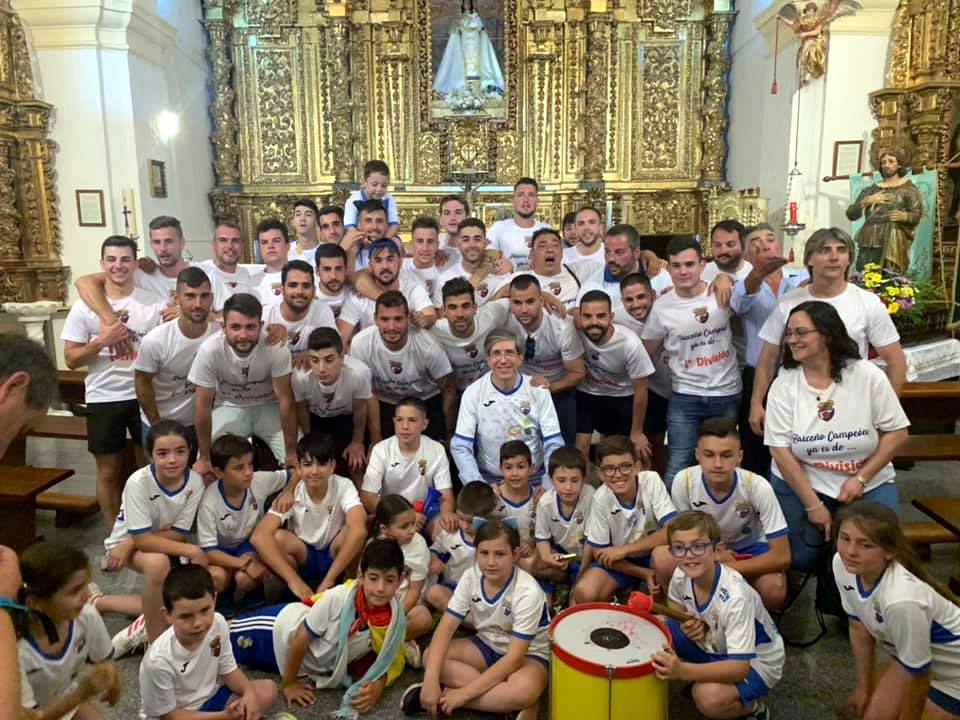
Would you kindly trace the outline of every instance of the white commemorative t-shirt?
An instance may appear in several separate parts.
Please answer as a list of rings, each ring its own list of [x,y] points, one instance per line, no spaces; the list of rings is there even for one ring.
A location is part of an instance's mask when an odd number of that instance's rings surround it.
[[[487,236],[490,247],[499,250],[512,264],[516,271],[525,271],[529,269],[529,257],[533,234],[539,229],[550,226],[537,220],[531,228],[521,228],[513,218],[496,221],[488,230]]]
[[[602,345],[596,345],[582,330],[579,334],[584,350],[584,357],[586,368],[586,376],[578,387],[582,392],[598,396],[630,397],[634,394],[632,382],[653,375],[654,368],[643,344],[636,334],[625,328],[614,324],[612,336]]]
[[[85,670],[88,663],[97,663],[110,659],[113,654],[111,637],[98,611],[90,604],[85,604],[75,620],[70,621],[66,639],[61,653],[57,656],[48,655],[38,647],[31,636],[21,637],[17,642],[20,676],[22,707],[32,709],[47,706],[60,696],[73,690],[76,678]],[[63,715],[64,719],[73,717],[75,710]]]
[[[134,285],[143,290],[153,297],[153,301],[168,305],[173,303],[176,295],[177,275],[170,277],[163,275],[158,268],[154,273],[146,273],[137,267],[134,276]],[[208,276],[213,294],[213,311],[220,311],[225,301],[229,296],[223,283],[218,274],[211,274],[203,267],[196,263],[188,262],[189,267],[197,267],[205,272]]]
[[[283,489],[289,478],[287,470],[259,471],[254,473],[251,483],[239,505],[231,505],[225,494],[222,479],[208,486],[203,492],[197,515],[197,543],[203,550],[234,549],[249,540],[257,524],[266,512],[265,504],[269,496]]]
[[[310,414],[323,418],[352,415],[354,401],[371,399],[372,395],[372,378],[369,368],[356,358],[345,355],[339,378],[329,386],[321,384],[312,370],[298,370],[293,373],[291,382],[296,402],[306,402]]]
[[[723,497],[718,497],[704,479],[701,467],[697,465],[686,468],[677,474],[673,480],[671,493],[673,502],[679,512],[690,510],[701,510],[714,517],[721,529],[721,539],[732,551],[739,552],[753,546],[787,534],[787,524],[772,486],[764,477],[740,468],[735,468],[733,488]]]
[[[882,301],[874,294],[849,282],[841,295],[828,298],[811,296],[809,286],[797,288],[780,297],[774,310],[760,329],[759,336],[765,342],[779,346],[791,310],[803,302],[815,300],[825,302],[835,307],[849,335],[857,344],[862,358],[867,359],[869,345],[878,348],[900,341],[900,337]]]
[[[744,260],[740,268],[734,272],[721,271],[714,260],[706,264],[701,274],[701,280],[708,283],[712,282],[718,275],[723,274],[728,276],[735,283],[743,281],[753,268],[752,264],[748,261]]]
[[[861,622],[873,638],[911,674],[930,672],[931,686],[960,701],[960,609],[894,559],[871,590],[864,590],[859,577],[846,570],[838,554],[834,554],[833,573],[845,612],[852,618]]]
[[[311,267],[315,267],[315,257],[319,245],[301,250],[296,239],[289,246],[287,258],[288,262],[294,260],[302,260],[308,263]]]
[[[225,299],[237,293],[254,293],[249,271],[245,268],[238,265],[235,272],[229,273],[218,268],[212,258],[195,264],[202,269],[210,278],[217,277],[224,287],[225,293]]]
[[[507,653],[512,638],[530,641],[527,654],[549,661],[550,647],[547,632],[550,618],[545,596],[536,579],[521,568],[514,567],[513,572],[505,587],[491,597],[484,589],[484,579],[478,567],[474,566],[466,571],[457,586],[448,604],[446,611],[461,621],[471,612],[478,638],[502,656]]]
[[[807,382],[802,368],[781,369],[769,390],[764,427],[764,443],[769,447],[788,447],[800,463],[814,490],[835,498],[846,479],[856,474],[877,448],[880,431],[889,432],[908,427],[910,423],[888,379],[882,370],[866,360],[853,360],[841,371],[841,380],[822,390],[813,389]],[[869,481],[867,491],[894,480],[895,473],[892,463],[888,463]],[[774,459],[770,472],[782,478],[782,474]]]
[[[275,402],[276,398],[273,387],[273,379],[290,375],[292,371],[290,354],[285,347],[267,344],[263,332],[255,348],[246,356],[241,357],[229,345],[222,331],[209,337],[201,344],[187,379],[196,386],[215,390],[215,406],[244,407],[253,407]]]
[[[530,335],[511,312],[505,326],[519,339],[524,357],[520,372],[531,377],[542,376],[553,382],[562,377],[566,372],[565,364],[583,357],[583,347],[571,317],[562,319],[543,310],[539,327]],[[533,343],[533,359],[526,359],[527,344],[532,337]],[[509,310],[509,299],[490,304],[501,304]]]
[[[365,329],[374,326],[374,318],[376,301],[353,292],[348,297],[342,306],[339,318],[350,325]],[[407,300],[410,311],[421,312],[429,308],[433,308],[433,303],[425,288],[416,275],[402,270],[399,277],[399,290]]]
[[[288,529],[304,542],[318,549],[326,549],[346,523],[346,513],[354,507],[360,507],[360,502],[356,489],[351,481],[336,474],[331,474],[328,480],[327,492],[320,502],[316,502],[311,498],[303,481],[298,484],[294,492],[294,504],[286,513],[280,513],[270,509],[269,513],[278,517],[283,521],[289,521]]]
[[[370,454],[361,489],[378,495],[399,494],[412,503],[426,498],[429,487],[433,487],[438,491],[452,488],[448,461],[444,445],[421,434],[419,450],[408,456],[401,451],[398,437],[392,436],[375,444]]]
[[[352,286],[348,285],[344,285],[336,295],[328,295],[321,290],[318,281],[314,302],[325,305],[329,307],[335,318],[339,318],[342,307],[346,300],[352,293]]]
[[[736,353],[733,343],[729,309],[719,307],[714,296],[704,291],[695,297],[685,298],[674,292],[658,297],[649,313],[641,336],[643,340],[663,340],[663,350],[672,374],[674,393],[712,397],[731,396],[740,393],[742,386]]]
[[[717,563],[716,568],[718,576],[715,580],[712,594],[705,604],[701,605],[696,601],[691,579],[686,576],[680,568],[676,569],[670,581],[668,595],[669,600],[681,604],[688,613],[704,620],[708,627],[706,637],[697,643],[705,652],[723,656],[727,659],[749,660],[751,668],[759,674],[768,688],[773,688],[781,678],[785,657],[784,644],[776,625],[765,608],[759,595],[736,569]]]
[[[160,418],[176,420],[188,426],[193,426],[195,421],[193,397],[195,389],[188,377],[193,361],[204,340],[219,331],[220,327],[216,322],[209,323],[205,332],[197,338],[188,338],[181,332],[178,319],[157,326],[142,339],[133,370],[153,374],[152,385]],[[140,413],[143,424],[150,425],[142,408]]]
[[[595,547],[621,546],[636,542],[657,530],[675,515],[676,511],[666,487],[658,474],[652,471],[641,471],[638,476],[638,489],[636,498],[632,505],[626,505],[605,485],[598,488],[594,494],[586,523],[585,541]]]
[[[582,281],[574,270],[566,266],[561,266],[560,271],[555,275],[542,275],[531,270],[514,273],[512,277],[514,278],[522,274],[530,274],[537,278],[543,294],[549,294],[562,303],[569,309],[575,308],[577,304],[577,298],[581,287]]]
[[[282,271],[272,272],[267,272],[265,268],[263,273],[251,279],[252,294],[258,297],[261,303],[264,307],[282,302]]]
[[[537,505],[534,537],[536,541],[550,541],[553,548],[558,548],[565,553],[576,553],[578,558],[582,556],[583,546],[585,540],[586,520],[589,514],[595,490],[592,486],[584,484],[577,503],[572,513],[567,517],[563,513],[559,497],[554,489],[546,491],[541,495]]]
[[[509,281],[513,276],[508,273],[497,275],[489,273],[475,289],[474,296],[475,301],[478,306],[484,306],[493,296],[502,285]],[[450,279],[461,278],[469,281],[473,275],[473,271],[469,271],[463,266],[461,261],[452,266],[442,270],[437,280],[437,286],[433,294],[433,303],[438,307],[442,307],[442,288]]]
[[[563,255],[563,263],[587,263],[601,266],[605,266],[605,255],[602,241],[598,241],[593,252],[586,254],[580,252],[581,245],[579,244],[565,249]]]
[[[121,507],[110,535],[104,542],[105,548],[110,550],[118,545],[128,536],[169,529],[185,535],[192,529],[204,488],[202,477],[191,470],[186,471],[182,484],[174,491],[162,486],[156,478],[153,465],[148,465],[135,471],[128,479],[123,490]]]
[[[417,267],[413,258],[405,258],[402,265],[403,271],[413,274],[425,288],[431,299],[438,288],[439,271],[435,264],[422,268]]]
[[[474,381],[488,371],[484,346],[486,336],[491,330],[503,326],[509,314],[509,308],[506,300],[486,304],[477,311],[474,320],[474,331],[466,337],[455,336],[450,330],[447,318],[441,318],[430,328],[429,332],[445,351],[454,372],[457,388],[462,391]]]
[[[458,529],[454,534],[443,530],[437,535],[430,547],[430,552],[438,557],[444,564],[444,568],[441,574],[441,579],[447,584],[457,584],[467,569],[475,565],[475,545],[465,537],[462,530]]]
[[[284,318],[282,312],[283,303],[264,307],[262,317],[264,325],[278,324],[284,326],[288,332],[286,345],[292,355],[296,355],[307,350],[308,337],[314,329],[321,327],[328,327],[337,330],[336,321],[332,311],[329,306],[313,301],[302,319],[290,321]]]
[[[377,327],[369,327],[357,334],[351,344],[350,355],[362,362],[371,370],[374,388],[380,400],[394,405],[406,396],[414,396],[427,400],[439,394],[438,380],[452,373],[450,362],[440,346],[428,333],[413,327],[409,329],[405,346],[397,351],[390,350],[384,343]]]
[[[102,349],[87,365],[87,374],[84,381],[86,402],[112,402],[136,399],[134,383],[134,359],[116,359],[111,348]],[[140,344],[148,332],[160,324],[162,312],[167,305],[157,303],[156,299],[143,290],[136,289],[129,295],[122,298],[107,298],[110,305],[119,318],[130,331],[134,351],[138,352]],[[73,304],[66,318],[61,334],[61,340],[84,344],[89,344],[101,331],[101,319],[79,298]]]
[[[531,486],[527,498],[515,503],[501,494],[499,498],[499,504],[493,515],[502,518],[514,518],[516,522],[521,541],[525,543],[533,538],[536,519],[537,505],[534,501],[534,490]]]
[[[560,435],[559,423],[549,390],[543,387],[532,387],[528,377],[519,374],[517,386],[507,394],[494,385],[489,372],[467,388],[462,394],[455,434],[463,440],[475,443],[475,454],[480,471],[489,479],[500,478],[500,446],[508,440],[523,440],[531,450],[533,468],[538,471],[544,464],[544,439]]]
[[[425,583],[428,573],[430,558],[430,551],[425,539],[420,533],[415,533],[411,541],[401,547],[403,553],[405,566],[404,574],[397,592],[397,598],[401,603],[410,588],[411,583],[418,582]]]
[[[141,701],[140,717],[146,720],[157,720],[176,710],[199,710],[218,690],[222,683],[220,679],[238,668],[229,638],[229,626],[221,613],[215,613],[211,627],[203,641],[193,651],[188,651],[176,638],[173,627],[167,628],[149,647],[141,663],[139,672]]]
[[[654,373],[647,378],[649,390],[664,398],[668,399],[672,394],[672,381],[670,371],[661,349],[654,358],[649,358],[654,368]],[[645,323],[637,320],[624,309],[621,314],[615,315],[614,323],[632,331],[637,337],[641,337],[643,328]]]

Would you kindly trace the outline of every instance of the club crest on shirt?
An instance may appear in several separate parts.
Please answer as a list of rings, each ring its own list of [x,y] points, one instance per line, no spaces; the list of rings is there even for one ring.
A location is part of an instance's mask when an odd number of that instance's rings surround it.
[[[532,249],[532,245],[533,237],[532,235],[528,235],[524,236],[524,241],[529,249]]]
[[[129,319],[129,309],[120,309],[115,311],[118,320],[122,323],[126,324]]]
[[[559,296],[561,292],[561,284],[558,282],[552,282],[548,284],[549,289],[553,292],[554,295]]]
[[[172,287],[169,291],[169,295],[170,303],[173,304],[176,302],[176,289]]]
[[[220,656],[222,648],[221,647],[221,640],[219,635],[212,639],[210,644],[210,648],[212,655],[216,658]]]
[[[830,421],[834,416],[835,412],[833,400],[826,400],[817,403],[819,418],[824,421]]]
[[[482,298],[486,298],[489,292],[489,288],[486,283],[482,283],[477,289],[478,295]]]
[[[282,283],[271,283],[271,288],[274,295],[279,296],[282,294]]]
[[[342,306],[331,306],[332,311],[335,319],[337,319],[340,317],[341,307]]]
[[[599,361],[599,353],[595,352],[596,351],[591,351],[591,357],[592,361],[596,362]]]
[[[464,347],[464,351],[466,355],[472,359],[476,358],[478,354],[478,349],[475,344],[471,344]]]
[[[426,475],[427,464],[427,460],[422,458],[418,460],[419,473],[422,477]]]
[[[288,335],[288,345],[292,346],[296,346],[300,341],[301,335],[301,331],[297,331]]]
[[[502,610],[504,616],[509,618],[512,614],[512,604],[509,599],[504,599],[501,606]],[[512,630],[512,624],[508,630]]]
[[[241,367],[241,374],[245,381],[248,380],[249,376],[250,368],[249,366],[245,366]]]
[[[519,409],[522,414],[527,415],[531,412],[531,406],[529,400],[520,400],[517,404]]]
[[[76,644],[77,654],[82,653],[86,645],[86,639],[84,635],[80,635],[77,641],[76,640]]]
[[[707,307],[703,306],[692,309],[692,312],[696,319],[701,323],[706,323],[709,318],[709,313]]]
[[[743,502],[735,504],[735,511],[740,519],[746,519],[750,515],[752,511],[752,507],[750,503]]]
[[[322,399],[327,405],[331,404],[335,396],[335,392],[330,392],[328,393],[322,393]]]
[[[881,624],[885,621],[881,612],[879,604],[876,599],[873,602],[873,609],[876,621]]]
[[[514,440],[519,439],[523,439],[524,435],[524,431],[522,426],[516,425],[511,425],[506,430],[506,436],[510,439]]]
[[[255,496],[252,496],[251,503],[251,508],[255,511],[259,509],[258,503]]]
[[[584,515],[582,511],[577,511],[574,516],[574,522],[578,525],[582,525],[584,521]]]
[[[230,288],[234,289],[238,286],[238,282],[236,281],[226,281],[226,283]]]
[[[403,370],[402,363],[395,361],[389,361],[391,371],[395,374],[401,374]]]

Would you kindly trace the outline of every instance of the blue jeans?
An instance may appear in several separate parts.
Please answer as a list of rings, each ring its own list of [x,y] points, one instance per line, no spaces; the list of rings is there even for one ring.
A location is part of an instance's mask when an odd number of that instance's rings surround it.
[[[771,475],[771,482],[788,526],[788,537],[792,556],[790,568],[803,572],[812,572],[815,568],[818,554],[831,540],[825,538],[822,530],[809,521],[803,502],[783,479],[776,475]],[[896,486],[892,481],[881,485],[865,493],[861,498],[879,503],[895,511],[898,507],[898,494]],[[817,493],[833,517],[842,505],[835,499],[825,495]]]
[[[737,417],[740,395],[710,397],[674,393],[669,400],[667,415],[667,436],[668,450],[667,467],[664,480],[669,490],[675,474],[693,464],[693,455],[697,440],[697,432],[699,424],[702,420],[712,417]]]

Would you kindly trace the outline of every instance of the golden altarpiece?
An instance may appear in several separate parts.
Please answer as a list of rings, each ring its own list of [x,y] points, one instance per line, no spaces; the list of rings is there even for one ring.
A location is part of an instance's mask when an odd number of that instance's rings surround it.
[[[490,221],[509,207],[512,182],[523,175],[535,176],[541,184],[540,217],[556,226],[564,213],[588,203],[609,209],[614,220],[634,223],[643,234],[701,233],[711,218],[708,209],[724,190],[730,32],[735,14],[725,0],[502,0],[498,5],[504,84],[502,110],[496,117],[486,114],[435,116],[433,105],[432,13],[462,5],[459,1],[381,0],[203,0],[211,75],[212,143],[217,184],[210,196],[216,217],[240,220],[250,243],[252,228],[262,216],[288,216],[293,198],[302,194],[341,202],[360,180],[363,161],[375,158],[387,161],[403,228],[421,213],[436,214],[439,197],[457,189],[454,173],[468,169],[486,178],[472,197],[481,216]],[[756,196],[746,203],[756,210]]]

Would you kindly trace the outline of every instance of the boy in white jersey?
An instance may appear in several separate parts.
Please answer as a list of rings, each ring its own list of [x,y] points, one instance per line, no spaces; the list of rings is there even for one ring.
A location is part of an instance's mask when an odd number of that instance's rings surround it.
[[[668,456],[665,480],[669,484],[678,471],[690,465],[696,442],[696,428],[700,420],[709,417],[737,417],[742,384],[731,329],[729,308],[720,306],[701,278],[703,264],[700,244],[694,237],[676,237],[668,243],[669,270],[675,290],[659,297],[649,314],[641,335],[650,357],[654,357],[663,349],[673,376],[673,392],[668,405]]]
[[[297,471],[300,481],[295,488],[293,506],[284,512],[278,507],[272,508],[257,526],[251,541],[259,556],[272,572],[285,582],[294,596],[303,599],[334,586],[343,572],[347,570],[357,557],[367,534],[366,517],[353,484],[347,479],[334,474],[335,463],[333,439],[328,434],[310,433],[301,438],[297,445]],[[286,530],[281,527],[284,522],[288,522]]]
[[[286,345],[290,352],[294,368],[304,370],[310,367],[309,356],[307,352],[307,340],[311,332],[318,327],[336,328],[336,321],[332,311],[327,305],[315,302],[316,288],[312,266],[303,260],[291,260],[285,264],[281,272],[282,300],[279,304],[268,305],[263,308],[263,321],[266,326],[280,325],[287,329]]]
[[[431,557],[428,576],[437,578],[437,583],[429,587],[423,596],[427,604],[436,610],[444,610],[458,582],[466,570],[475,564],[475,552],[474,539],[476,531],[474,518],[487,518],[494,513],[498,505],[498,499],[491,487],[483,482],[472,482],[464,485],[457,497],[457,509],[456,513],[458,528],[455,532],[441,531],[430,547]]]
[[[61,337],[64,342],[64,356],[67,367],[72,370],[87,365],[88,371],[84,380],[85,398],[89,412],[87,423],[87,445],[96,462],[96,494],[103,515],[109,524],[119,511],[121,490],[120,477],[122,457],[128,432],[137,450],[138,460],[142,465],[142,430],[135,390],[133,364],[142,338],[160,323],[165,304],[134,286],[133,275],[136,268],[137,247],[135,242],[123,236],[110,236],[101,244],[101,266],[106,276],[105,290],[109,306],[119,319],[112,324],[103,325],[91,308],[81,300],[74,303],[65,321]],[[118,343],[127,343],[127,354],[117,354]]]
[[[274,703],[278,695],[276,683],[271,680],[250,680],[238,666],[231,647],[227,621],[214,609],[215,597],[212,578],[206,568],[198,565],[187,565],[172,569],[163,586],[164,614],[171,626],[151,645],[141,664],[139,674],[141,703],[140,720],[162,720],[177,716],[227,717],[260,720]]]
[[[417,512],[417,529],[432,538],[442,529],[450,533],[456,530],[455,501],[446,451],[443,445],[423,435],[428,423],[426,405],[416,397],[406,397],[397,404],[393,420],[394,435],[378,443],[372,449],[360,492],[360,499],[367,513],[372,516],[382,495],[399,494],[412,503],[423,502],[423,512]],[[425,503],[432,491],[439,496],[439,503]]]
[[[517,564],[532,574],[535,567],[539,565],[533,538],[537,505],[542,490],[536,490],[531,486],[530,477],[532,466],[530,449],[520,440],[512,440],[503,444],[500,449],[500,467],[503,479],[497,487],[500,502],[495,515],[502,518],[513,518],[520,537],[519,557]]]
[[[315,260],[317,291],[314,301],[329,306],[335,318],[339,318],[342,307],[351,292],[350,286],[346,284],[346,272],[347,256],[343,248],[336,244],[324,243],[317,248]]]
[[[785,657],[783,640],[759,596],[737,571],[720,563],[717,556],[724,548],[718,525],[711,515],[698,511],[686,511],[670,522],[667,529],[671,553],[681,561],[670,582],[668,599],[671,606],[688,614],[691,618],[682,624],[671,618],[667,622],[673,638],[673,648],[667,647],[653,656],[654,670],[660,679],[693,682],[692,693],[699,712],[709,718],[748,718],[768,720],[769,712],[762,699],[781,678]]]
[[[699,465],[684,469],[676,477],[672,485],[672,499],[678,511],[700,510],[709,514],[716,520],[726,549],[718,554],[718,559],[744,576],[760,595],[766,608],[771,611],[779,610],[785,598],[787,586],[785,572],[790,564],[791,555],[786,522],[773,488],[766,479],[739,467],[742,456],[736,419],[730,418],[709,418],[699,425],[696,454]],[[661,586],[667,586],[678,564],[665,545],[654,549],[652,561]]]
[[[321,432],[333,435],[338,474],[351,477],[358,486],[366,459],[364,437],[373,395],[370,369],[357,359],[344,355],[343,344],[336,330],[329,328],[318,328],[309,335],[307,346],[311,367],[310,371],[298,371],[293,374],[292,386],[300,429],[302,433]]]
[[[538,201],[539,184],[532,178],[524,177],[517,180],[514,186],[513,200],[514,218],[497,221],[490,228],[488,236],[491,246],[502,253],[511,263],[517,272],[529,270],[529,257],[533,234],[536,230],[549,226],[535,219]]]
[[[256,295],[264,306],[278,304],[282,299],[282,289],[281,272],[287,261],[290,244],[289,232],[285,222],[275,217],[268,217],[260,221],[256,227],[257,247],[260,259],[264,263],[262,272],[251,278],[252,294]]]
[[[207,553],[208,565],[217,593],[222,593],[234,583],[241,592],[250,592],[261,583],[267,573],[267,568],[257,557],[250,538],[257,524],[265,513],[269,499],[283,490],[287,485],[296,483],[288,470],[253,472],[254,447],[247,439],[234,434],[224,434],[216,439],[211,448],[211,460],[217,480],[204,490],[197,516],[197,543]],[[292,502],[292,491],[274,507],[288,507]]]
[[[288,253],[288,260],[302,260],[313,266],[315,254],[320,242],[320,236],[318,224],[319,216],[319,210],[315,202],[308,198],[298,198],[293,205],[293,225],[296,235],[295,241],[291,243]]]
[[[556,582],[572,586],[579,574],[585,539],[586,523],[595,489],[585,481],[587,471],[586,460],[574,446],[565,446],[552,453],[549,463],[549,473],[553,487],[542,494],[537,502],[534,537],[541,568],[537,574],[539,583],[546,593],[549,607],[553,607],[553,596]],[[559,559],[564,555],[576,555],[575,559]]]
[[[666,542],[665,523],[677,513],[659,474],[651,471],[644,471],[632,443],[624,436],[609,436],[596,445],[596,460],[598,472],[604,483],[594,494],[586,523],[586,538],[580,574],[572,593],[575,603],[608,601],[615,592],[643,580],[653,592],[657,588],[655,573],[649,568],[652,549]]]

